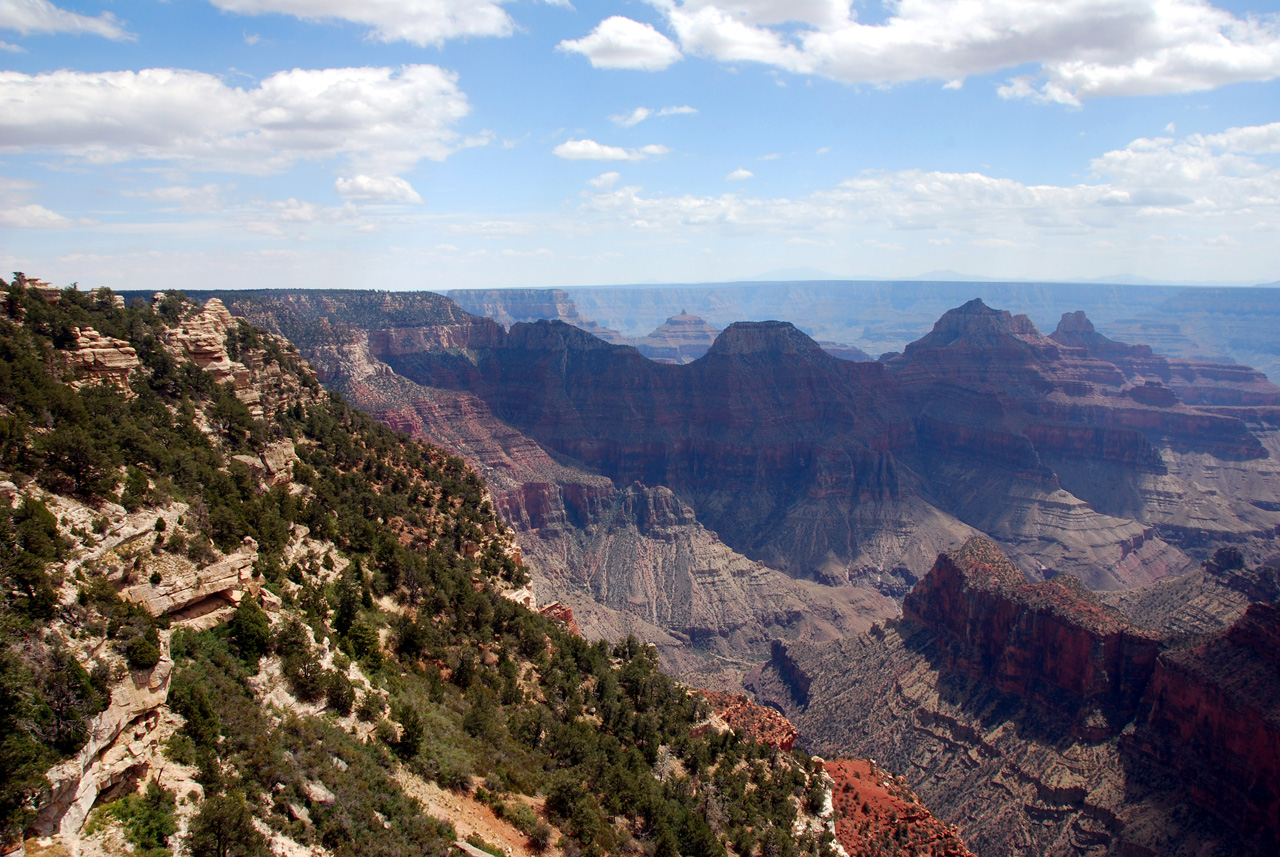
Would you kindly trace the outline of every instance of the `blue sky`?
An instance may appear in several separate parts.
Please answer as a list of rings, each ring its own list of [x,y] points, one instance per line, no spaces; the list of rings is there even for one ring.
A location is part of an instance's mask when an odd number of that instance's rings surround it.
[[[1164,282],[1268,283],[1280,276],[1280,16],[1266,4],[1191,0],[899,0],[889,3],[830,0],[638,0],[619,3],[530,0],[0,0],[0,270],[112,288],[341,287],[402,289],[721,281],[804,267],[843,276],[904,277],[945,269],[999,278],[1082,279],[1127,274]]]

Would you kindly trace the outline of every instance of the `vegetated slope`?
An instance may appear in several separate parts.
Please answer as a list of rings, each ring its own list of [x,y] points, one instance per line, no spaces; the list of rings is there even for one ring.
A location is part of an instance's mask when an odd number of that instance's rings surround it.
[[[462,461],[396,433],[323,391],[289,344],[235,320],[214,300],[201,309],[173,293],[131,309],[108,292],[39,291],[15,277],[0,316],[0,494],[0,560],[6,583],[0,615],[0,840],[9,850],[26,835],[48,836],[74,853],[87,844],[154,851],[179,845],[192,855],[236,853],[445,854],[468,822],[424,815],[423,804],[491,818],[485,830],[519,831],[520,852],[720,855],[826,853],[831,831],[815,814],[825,780],[806,755],[775,750],[727,731],[701,729],[710,707],[660,672],[653,651],[636,641],[591,644],[512,599],[525,577],[509,530],[495,515],[483,484]]]
[[[1029,584],[992,543],[976,539],[957,552],[943,555],[904,601],[904,616],[855,639],[825,645],[783,644],[748,683],[758,695],[786,710],[809,747],[819,752],[867,755],[901,774],[941,818],[957,824],[974,850],[984,855],[1041,854],[1270,854],[1280,843],[1280,668],[1280,617],[1274,600],[1280,593],[1275,566],[1246,567],[1240,551],[1223,548],[1196,573],[1110,598],[1143,617],[1144,628],[1068,578]]]
[[[342,294],[226,293],[239,312],[297,335],[327,382],[381,419],[453,447],[483,468],[501,512],[519,531],[538,585],[572,603],[589,635],[602,628],[635,630],[663,644],[670,658],[688,641],[729,660],[758,657],[771,638],[829,638],[866,627],[928,569],[937,553],[980,531],[996,539],[1033,579],[1067,572],[1102,590],[1135,586],[1187,568],[1226,541],[1261,556],[1280,521],[1280,485],[1270,461],[1279,448],[1280,389],[1246,367],[1171,360],[1100,337],[1083,316],[1069,314],[1048,338],[1028,320],[972,301],[945,313],[930,334],[877,364],[836,360],[791,325],[781,322],[733,323],[702,358],[683,366],[660,365],[559,322],[502,325],[468,316],[435,294],[352,297],[366,326],[341,325],[342,336],[317,339],[312,330],[336,331]],[[411,319],[435,314],[445,321],[420,325]],[[404,316],[403,304],[423,305]]]

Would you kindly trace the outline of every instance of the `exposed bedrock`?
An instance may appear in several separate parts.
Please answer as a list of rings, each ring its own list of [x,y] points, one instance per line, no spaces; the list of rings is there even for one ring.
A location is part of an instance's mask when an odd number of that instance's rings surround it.
[[[966,841],[983,855],[1203,855],[1272,854],[1280,844],[1280,610],[1274,602],[1248,603],[1249,596],[1276,594],[1275,568],[1245,568],[1240,553],[1224,549],[1197,571],[1108,598],[1152,627],[1144,629],[1073,582],[1028,583],[990,541],[976,540],[939,561],[904,601],[904,617],[855,638],[824,644],[778,643],[769,661],[745,680],[758,699],[780,708],[800,730],[802,744],[821,755],[863,755],[901,773],[940,818],[959,825]]]

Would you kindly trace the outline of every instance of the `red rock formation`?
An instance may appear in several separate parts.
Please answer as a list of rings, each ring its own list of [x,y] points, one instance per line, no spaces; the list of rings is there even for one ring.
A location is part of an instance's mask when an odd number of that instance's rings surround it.
[[[872,760],[839,759],[823,762],[823,768],[833,781],[833,801],[836,814],[835,830],[837,840],[849,855],[882,854],[906,857],[976,857],[965,845],[957,828],[936,819],[909,788],[903,779],[884,772]]]
[[[1132,627],[1121,612],[1104,605],[1077,580],[1068,575],[1032,585],[990,540],[974,539],[952,554],[940,555],[931,571],[903,600],[903,617],[931,628],[953,644],[946,647],[950,668],[989,682],[1002,692],[1083,715],[1100,706],[1115,729],[1130,721],[1145,690],[1160,647],[1155,635]]]
[[[1239,604],[1247,597],[1277,595],[1277,570],[1270,566],[1246,569],[1239,551],[1223,548],[1198,572],[1115,598],[1162,633],[1137,630],[1124,615],[1062,578],[1032,585],[988,542],[975,541],[939,561],[904,602],[904,621],[878,626],[861,638],[820,646],[787,644],[746,680],[753,693],[780,704],[800,729],[806,746],[823,753],[866,754],[905,773],[935,812],[964,825],[967,841],[985,854],[1179,854],[1275,854],[1280,846],[1280,603]],[[797,702],[788,689],[800,676],[808,688],[806,702]]]
[[[571,633],[577,636],[583,636],[576,622],[572,609],[558,602],[553,602],[542,607],[538,611],[540,615],[551,619],[562,625]]]
[[[696,691],[707,699],[716,715],[735,731],[750,738],[789,753],[793,749],[798,733],[790,721],[777,711],[758,704],[745,695],[705,690]]]
[[[1190,787],[1192,800],[1237,823],[1248,838],[1259,840],[1271,849],[1280,849],[1280,604],[1255,602],[1230,628],[1196,645],[1166,652],[1159,657],[1147,696],[1151,708],[1145,729],[1137,732],[1136,741],[1143,751],[1179,774]]]

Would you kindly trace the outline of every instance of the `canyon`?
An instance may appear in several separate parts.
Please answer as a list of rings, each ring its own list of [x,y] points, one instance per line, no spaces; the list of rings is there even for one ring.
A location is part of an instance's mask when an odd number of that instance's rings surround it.
[[[835,640],[899,613],[899,601],[944,552],[979,534],[992,538],[1030,581],[1072,575],[1093,590],[1124,590],[1192,569],[1222,544],[1236,544],[1254,561],[1269,553],[1280,522],[1280,472],[1277,468],[1280,390],[1261,373],[1238,364],[1159,356],[1149,347],[1125,345],[1099,334],[1088,316],[1072,309],[1046,337],[1031,320],[972,300],[944,312],[927,334],[875,362],[840,359],[788,321],[730,322],[701,357],[681,365],[660,363],[581,329],[581,314],[562,294],[526,295],[523,306],[484,304],[498,319],[477,317],[433,293],[236,291],[218,293],[233,312],[294,341],[327,385],[379,419],[458,453],[486,476],[498,512],[515,527],[540,599],[565,602],[588,637],[635,634],[658,645],[667,667],[692,681],[728,692],[775,641]],[[580,324],[519,318],[547,311],[578,317]]]
[[[934,812],[958,825],[969,845],[981,854],[1271,854],[1280,842],[1277,810],[1280,733],[1279,617],[1276,561],[1250,568],[1235,548],[1220,549],[1197,570],[1110,598],[1090,593],[1068,576],[1030,584],[991,541],[976,539],[942,556],[904,601],[903,615],[850,640],[824,644],[778,644],[770,660],[746,679],[756,696],[788,714],[807,746],[819,752],[864,754],[900,774]]]

